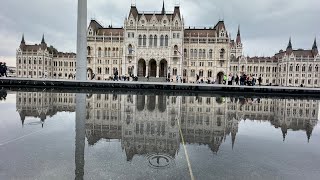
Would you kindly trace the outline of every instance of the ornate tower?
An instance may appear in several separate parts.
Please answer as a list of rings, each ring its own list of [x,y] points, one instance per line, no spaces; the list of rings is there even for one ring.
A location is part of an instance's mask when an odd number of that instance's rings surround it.
[[[287,45],[286,53],[289,55],[292,53],[293,49],[292,49],[291,36],[289,39],[288,47]]]
[[[47,48],[47,44],[45,42],[44,35],[43,33],[41,44],[41,49],[44,50]]]
[[[315,37],[314,42],[312,48],[312,52],[313,56],[316,56],[318,53],[318,51],[316,39]]]
[[[26,45],[25,43],[24,34],[22,34],[22,39],[20,44],[20,48],[23,50]]]

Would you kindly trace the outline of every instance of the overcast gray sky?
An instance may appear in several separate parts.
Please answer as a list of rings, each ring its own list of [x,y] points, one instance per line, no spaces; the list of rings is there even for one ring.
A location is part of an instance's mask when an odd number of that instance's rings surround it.
[[[285,48],[291,35],[294,48],[311,48],[315,36],[320,40],[320,15],[319,10],[320,4],[320,0],[213,0],[180,0],[181,11],[185,21],[185,26],[214,26],[222,18],[225,22],[228,30],[234,39],[236,33],[238,24],[241,24],[241,31],[244,48],[244,54],[251,56],[269,56]],[[27,43],[40,43],[42,35],[44,32],[47,44],[55,46],[58,50],[67,52],[71,51],[75,52],[76,46],[76,24],[77,0],[1,0],[0,13],[0,61],[6,60],[9,65],[15,65],[15,53],[20,43],[22,33],[25,33],[25,39]],[[124,19],[128,14],[132,0],[88,0],[88,20],[94,18],[106,26],[112,22],[113,26],[123,26]],[[136,5],[139,11],[160,11],[162,6],[162,0],[136,0]],[[167,11],[172,11],[175,4],[178,0],[165,0],[165,6]]]

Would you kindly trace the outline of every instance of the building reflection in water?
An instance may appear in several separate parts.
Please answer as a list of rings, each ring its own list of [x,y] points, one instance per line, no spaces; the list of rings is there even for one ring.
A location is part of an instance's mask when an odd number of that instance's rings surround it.
[[[77,122],[85,122],[85,137],[87,138],[88,144],[92,146],[102,139],[120,139],[122,148],[126,154],[127,161],[131,161],[135,155],[142,155],[163,154],[174,159],[180,147],[181,139],[179,135],[179,129],[180,127],[186,143],[207,145],[214,153],[218,152],[219,148],[227,136],[231,136],[233,148],[238,130],[238,125],[241,120],[269,121],[276,128],[281,129],[284,141],[289,130],[302,130],[306,132],[306,137],[309,142],[313,129],[317,123],[319,111],[319,103],[317,100],[279,99],[250,99],[240,98],[218,97],[171,96],[161,95],[154,96],[150,95],[114,94],[91,94],[85,96],[83,115],[84,121],[80,121],[77,114]],[[54,115],[62,111],[74,112],[76,108],[75,94],[40,92],[17,92],[17,110],[20,115],[22,124],[26,123],[24,118],[29,116],[39,118],[43,124],[46,118]]]

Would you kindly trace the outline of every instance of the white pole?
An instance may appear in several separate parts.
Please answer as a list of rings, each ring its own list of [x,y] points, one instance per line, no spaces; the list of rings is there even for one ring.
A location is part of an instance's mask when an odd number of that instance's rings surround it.
[[[87,79],[86,77],[87,71],[87,36],[86,32],[87,26],[87,0],[78,0],[78,11],[77,30],[77,54],[76,63],[77,61],[76,68],[76,78],[77,80],[81,80],[83,81]]]

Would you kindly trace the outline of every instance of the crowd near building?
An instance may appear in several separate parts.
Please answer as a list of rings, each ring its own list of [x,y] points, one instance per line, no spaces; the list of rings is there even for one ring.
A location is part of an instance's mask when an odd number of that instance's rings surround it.
[[[143,155],[155,153],[164,153],[174,158],[180,148],[181,140],[179,133],[180,127],[183,134],[185,142],[191,144],[199,144],[206,145],[213,152],[218,152],[221,145],[228,137],[231,141],[231,147],[236,146],[235,143],[240,121],[247,120],[266,122],[279,129],[279,138],[285,141],[286,135],[292,131],[304,131],[306,134],[306,141],[310,140],[312,132],[318,121],[319,117],[319,100],[279,99],[263,99],[220,97],[181,97],[162,95],[136,95],[104,94],[87,94],[86,101],[85,131],[87,139],[89,145],[95,145],[99,140],[104,139],[108,140],[117,139],[121,140],[121,144],[128,160],[132,160],[135,155]],[[45,128],[50,128],[45,125],[45,120],[56,115],[58,112],[75,112],[76,103],[75,100],[75,94],[44,92],[17,92],[16,105],[17,111],[21,118],[22,126],[37,122]]]
[[[172,12],[166,11],[164,3],[160,12],[140,11],[133,3],[128,14],[124,21],[123,27],[104,26],[96,20],[91,20],[87,30],[87,72],[89,80],[110,80],[114,79],[164,81],[196,83],[203,82],[221,84],[231,80],[234,85],[236,78],[245,78],[255,80],[260,80],[262,85],[320,87],[320,57],[315,38],[310,50],[294,49],[290,38],[286,51],[281,50],[272,57],[247,57],[243,55],[243,45],[241,39],[240,26],[235,39],[232,39],[223,21],[218,21],[214,26],[202,27],[186,27],[179,6],[175,6]],[[52,47],[48,47],[43,38],[39,45],[26,45],[23,37],[20,46],[17,51],[17,77],[39,78],[43,77],[54,78],[71,79],[75,77],[75,69],[76,65],[74,53],[60,53]]]

